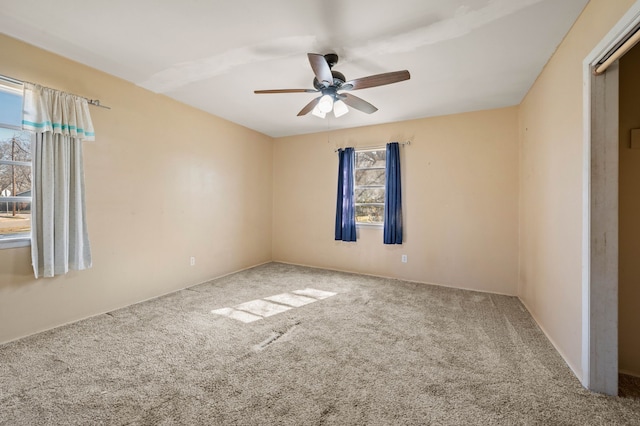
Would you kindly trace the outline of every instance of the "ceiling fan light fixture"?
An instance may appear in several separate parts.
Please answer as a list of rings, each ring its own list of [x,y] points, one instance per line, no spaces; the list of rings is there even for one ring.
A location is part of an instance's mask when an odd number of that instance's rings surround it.
[[[333,110],[336,118],[340,117],[344,115],[349,112],[349,110],[346,104],[341,100],[337,100],[334,104]]]
[[[319,110],[318,105],[315,106],[312,111],[312,115],[323,119],[326,117],[326,113]]]
[[[376,112],[377,108],[368,102],[349,93],[337,93],[341,91],[348,91],[381,86],[404,81],[410,79],[410,74],[408,70],[389,72],[359,78],[347,81],[343,74],[331,69],[338,61],[337,53],[322,55],[308,52],[307,57],[314,73],[313,84],[314,89],[283,89],[257,90],[253,93],[260,94],[287,93],[320,93],[321,95],[313,99],[298,112],[297,116],[303,116],[311,112],[318,117],[325,118],[326,114],[333,111],[336,118],[344,115],[350,111],[347,105],[356,110],[369,114]]]
[[[321,112],[326,114],[332,110],[334,100],[332,96],[328,94],[324,94],[321,98],[317,105],[318,110]]]

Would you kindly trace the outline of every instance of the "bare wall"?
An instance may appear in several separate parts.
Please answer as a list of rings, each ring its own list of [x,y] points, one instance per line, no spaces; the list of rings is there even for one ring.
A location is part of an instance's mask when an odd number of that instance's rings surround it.
[[[591,0],[544,69],[520,106],[520,265],[518,295],[576,374],[582,378],[581,358],[582,338],[581,310],[582,292],[581,286],[583,155],[583,60],[633,4],[634,0]]]
[[[640,47],[637,46],[620,59],[619,84],[619,130],[620,134],[619,169],[619,318],[619,370],[640,377],[640,340],[637,335],[640,325],[640,255],[640,196],[640,145],[631,150],[631,129],[640,129],[640,82],[637,77],[640,73]]]
[[[29,248],[0,250],[0,343],[160,295],[234,271],[271,260],[272,190],[272,138],[142,89],[132,84],[4,36],[0,34],[0,73],[66,91],[100,99],[113,109],[91,108],[97,141],[84,143],[87,212],[94,267],[88,270],[50,279],[33,280]],[[196,266],[189,266],[189,256],[196,256]]]
[[[273,260],[377,275],[477,290],[515,295],[517,282],[518,220],[518,198],[517,107],[386,124],[382,125],[276,139],[274,146],[274,199]],[[411,145],[401,148],[405,241],[403,245],[390,246],[382,244],[382,228],[362,226],[358,230],[358,241],[354,243],[334,242],[334,226],[337,178],[337,147],[353,146],[359,148],[383,145],[389,141],[411,141]],[[409,256],[406,264],[401,263],[401,254]]]

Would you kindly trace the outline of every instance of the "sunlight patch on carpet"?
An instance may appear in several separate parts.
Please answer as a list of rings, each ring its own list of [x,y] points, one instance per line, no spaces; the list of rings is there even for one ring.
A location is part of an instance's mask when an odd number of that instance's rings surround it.
[[[223,308],[211,311],[212,313],[228,317],[245,323],[249,323],[258,320],[262,319],[263,317],[256,315],[251,314],[247,312],[242,311],[231,308]]]
[[[264,299],[267,300],[294,307],[300,307],[318,300],[309,297],[293,294],[285,293],[283,294],[273,296],[267,297]]]
[[[246,323],[252,322],[296,308],[336,295],[337,293],[308,288],[301,290],[296,290],[290,293],[285,293],[272,296],[247,302],[228,308],[223,308],[212,310],[211,313],[223,316]]]
[[[234,306],[234,309],[245,311],[250,313],[264,317],[268,317],[274,315],[284,312],[293,308],[275,303],[268,302],[264,300],[255,300]]]
[[[298,295],[307,296],[320,300],[336,295],[336,293],[308,288],[301,290],[297,290],[292,293],[294,293]]]

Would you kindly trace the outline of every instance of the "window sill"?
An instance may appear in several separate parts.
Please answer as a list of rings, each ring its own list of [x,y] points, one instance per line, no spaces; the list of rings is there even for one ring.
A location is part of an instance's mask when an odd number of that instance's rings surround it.
[[[371,228],[383,228],[384,225],[382,224],[368,223],[356,223],[357,228],[358,227]]]
[[[26,247],[31,245],[30,237],[24,237],[22,238],[14,238],[0,239],[0,249],[8,249],[22,247]]]

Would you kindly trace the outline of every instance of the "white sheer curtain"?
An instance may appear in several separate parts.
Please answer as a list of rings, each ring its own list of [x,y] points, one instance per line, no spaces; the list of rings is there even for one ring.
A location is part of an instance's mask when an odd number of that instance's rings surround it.
[[[76,96],[36,85],[25,83],[23,128],[36,133],[35,143],[33,147],[32,214],[31,243],[32,263],[36,277],[49,277],[66,273],[71,269],[81,270],[91,267],[92,262],[86,222],[82,141],[95,139],[87,100]]]

